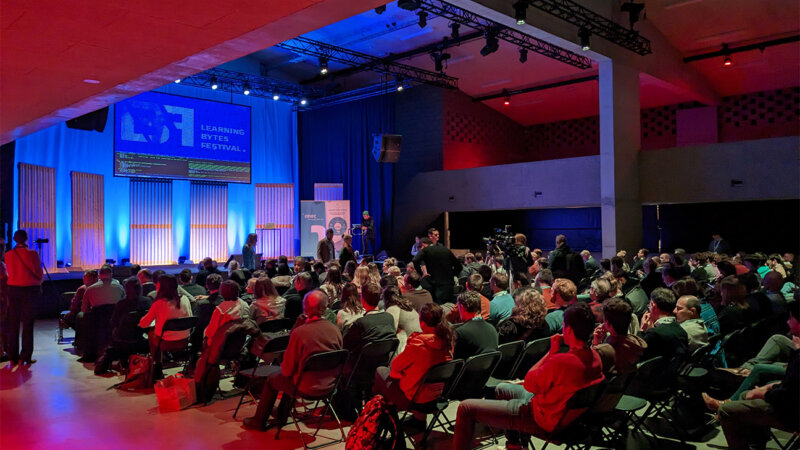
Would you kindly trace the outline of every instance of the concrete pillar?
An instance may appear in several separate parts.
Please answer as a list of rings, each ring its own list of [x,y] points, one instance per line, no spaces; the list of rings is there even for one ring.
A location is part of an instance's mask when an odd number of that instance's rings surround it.
[[[625,249],[630,254],[642,245],[642,218],[639,185],[640,115],[639,86],[638,70],[607,60],[599,63],[599,113],[601,212],[603,257],[608,258],[615,256],[618,250]]]

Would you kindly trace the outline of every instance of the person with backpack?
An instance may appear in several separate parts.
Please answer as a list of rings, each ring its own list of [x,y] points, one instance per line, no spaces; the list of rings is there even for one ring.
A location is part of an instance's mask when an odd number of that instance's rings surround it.
[[[452,360],[453,351],[455,343],[455,331],[445,319],[442,307],[434,303],[427,303],[421,307],[419,312],[421,333],[413,333],[408,339],[404,351],[394,358],[390,367],[378,367],[376,371],[373,392],[382,395],[399,410],[404,410],[408,408],[427,371],[436,364]],[[410,427],[425,428],[425,415],[415,413],[413,419],[405,424]],[[417,404],[433,400],[438,396],[438,392],[420,392],[416,399]]]
[[[548,268],[552,271],[555,278],[566,278],[571,280],[577,286],[581,286],[581,281],[586,275],[586,271],[583,258],[580,254],[572,250],[569,246],[565,235],[558,235],[555,240],[556,248],[550,252],[548,259]]]

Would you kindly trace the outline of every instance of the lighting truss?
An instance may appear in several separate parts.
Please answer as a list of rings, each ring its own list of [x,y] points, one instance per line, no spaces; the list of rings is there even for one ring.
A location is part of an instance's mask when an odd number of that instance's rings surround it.
[[[405,90],[412,86],[408,83],[401,82],[394,79],[387,81],[344,92],[337,94],[328,95],[324,97],[316,99],[303,108],[305,110],[310,110],[349,102],[382,95],[397,93],[397,87],[402,84]]]
[[[640,55],[646,55],[652,53],[650,41],[639,35],[636,30],[626,28],[586,8],[571,0],[531,0],[530,5],[540,10],[550,14],[578,27],[587,29],[594,36],[598,36]]]
[[[413,81],[443,88],[457,89],[457,78],[399,63],[325,43],[302,37],[298,37],[291,40],[278,44],[277,47],[299,54],[315,57],[323,56],[329,59],[346,65],[363,67],[364,69]]]
[[[277,79],[243,73],[217,68],[214,68],[189,76],[181,80],[181,84],[191,86],[211,89],[211,81],[214,77],[219,84],[218,91],[224,91],[234,93],[243,93],[245,85],[249,86],[250,96],[270,98],[277,94],[283,101],[298,101],[304,98],[310,99],[323,96],[324,92],[320,88],[303,87],[297,84]]]
[[[465,10],[440,0],[422,0],[421,8],[436,16],[441,16],[451,21],[474,29],[493,32],[498,39],[508,42],[514,45],[581,69],[591,68],[591,59],[564,49],[543,40],[527,35]]]

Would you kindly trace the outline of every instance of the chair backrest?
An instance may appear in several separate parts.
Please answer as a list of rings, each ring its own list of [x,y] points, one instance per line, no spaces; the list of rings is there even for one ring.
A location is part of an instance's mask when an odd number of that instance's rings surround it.
[[[164,322],[162,329],[162,331],[178,331],[189,330],[197,326],[200,318],[194,316],[180,318],[170,319]]]
[[[260,330],[265,333],[276,332],[290,329],[292,325],[292,320],[285,318],[278,319],[269,320],[262,322],[259,326]]]
[[[645,292],[641,287],[642,286],[637,285],[625,294],[625,299],[629,301],[632,306],[634,314],[641,319],[641,318],[646,311],[650,300]]]
[[[471,398],[482,398],[484,387],[494,371],[502,356],[501,352],[495,351],[469,357],[465,362],[451,390],[446,396],[450,400],[463,400]]]
[[[315,373],[324,373],[330,376],[330,384],[323,386],[316,386],[319,390],[315,396],[316,398],[327,397],[335,389],[339,382],[344,365],[347,360],[349,355],[349,351],[344,349],[317,353],[307,358],[302,367],[293,393],[291,397],[295,398],[299,391],[299,387],[303,385],[304,378],[312,376],[319,376]]]
[[[522,356],[520,359],[514,372],[514,378],[524,378],[527,373],[540,359],[546,355],[550,348],[550,337],[545,337],[527,343]]]
[[[218,361],[231,361],[240,359],[242,355],[242,350],[247,342],[248,334],[247,329],[241,328],[231,333],[230,333],[225,337],[225,341],[222,349],[218,357]]]
[[[440,387],[441,389],[439,396],[441,398],[449,393],[455,379],[464,363],[462,359],[447,361],[433,366],[428,370],[411,400],[413,406],[420,393],[426,389],[438,391]]]
[[[567,409],[584,409],[591,408],[607,386],[605,382],[600,382],[587,387],[580,389],[571,396],[567,403]]]
[[[500,344],[497,349],[501,354],[501,358],[492,376],[501,380],[509,379],[521,358],[525,347],[525,342],[521,340]]]

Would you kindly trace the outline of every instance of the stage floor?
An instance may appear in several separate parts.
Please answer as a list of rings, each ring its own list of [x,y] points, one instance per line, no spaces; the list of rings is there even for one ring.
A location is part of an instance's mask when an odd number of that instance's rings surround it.
[[[34,365],[9,368],[7,363],[0,364],[0,449],[42,449],[46,448],[119,449],[234,449],[257,448],[285,449],[302,448],[300,437],[291,422],[284,427],[280,440],[275,440],[275,428],[265,432],[244,430],[240,420],[254,413],[255,405],[244,405],[236,419],[231,418],[239,397],[218,400],[207,406],[194,406],[179,412],[160,412],[154,392],[130,393],[108,388],[123,379],[119,376],[100,377],[93,374],[93,364],[80,364],[73,353],[71,344],[57,345],[55,341],[56,320],[36,322]],[[683,445],[676,441],[661,440],[667,449],[726,448],[725,441],[717,426],[715,435],[706,442]],[[429,440],[429,449],[450,449],[451,435],[437,429]],[[652,442],[630,438],[628,444],[629,449],[651,448]],[[323,425],[322,436],[337,437],[338,431],[331,420]],[[445,410],[450,419],[456,417],[456,404]],[[229,379],[221,381],[223,392],[232,389]],[[328,448],[343,449],[345,444],[336,444]],[[534,439],[536,448],[541,448],[542,442]],[[167,374],[175,373],[179,369],[168,369]],[[320,436],[313,444],[326,441]],[[778,448],[772,441],[767,448]]]

